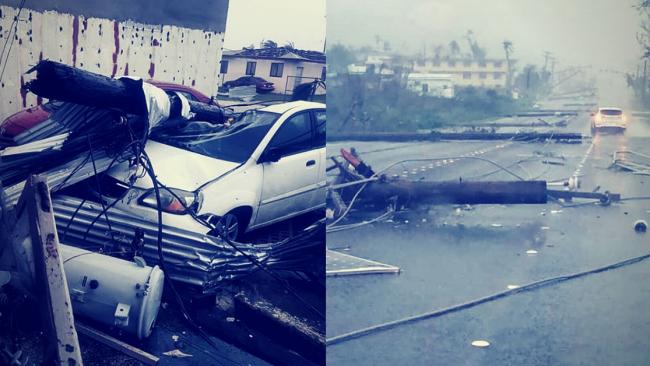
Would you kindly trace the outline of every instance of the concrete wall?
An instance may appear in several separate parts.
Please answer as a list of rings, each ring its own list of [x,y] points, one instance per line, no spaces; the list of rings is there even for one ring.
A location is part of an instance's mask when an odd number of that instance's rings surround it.
[[[12,25],[18,9],[0,5],[0,42],[3,46],[10,32],[14,39],[10,55],[0,83],[0,120],[26,107],[34,106],[41,102],[34,94],[21,92],[21,86],[34,75],[23,74],[41,59],[50,59],[90,71],[114,77],[129,75],[188,85],[208,95],[216,95],[219,69],[218,65],[221,60],[225,21],[225,14],[219,13],[218,18],[224,17],[223,25],[215,20],[213,28],[221,24],[221,30],[192,29],[185,26],[172,25],[178,22],[179,13],[174,19],[159,18],[172,23],[145,23],[141,21],[92,17],[58,12],[51,10],[40,11],[24,8],[17,23],[17,31],[14,36]],[[227,0],[217,2],[207,1],[206,3],[226,3],[221,12],[227,12]],[[92,4],[98,1],[77,1],[76,4]],[[120,1],[103,2],[116,7]],[[68,4],[68,1],[51,1],[56,4]],[[183,1],[185,5],[197,1]],[[126,4],[121,9],[129,9]],[[188,20],[187,25],[194,23]]]
[[[275,84],[275,88],[274,93],[284,93],[287,87],[287,93],[291,93],[294,86],[295,79],[290,76],[297,76],[297,68],[302,66],[304,68],[302,76],[304,77],[302,83],[313,81],[313,78],[321,78],[322,74],[322,69],[326,65],[322,63],[287,60],[257,59],[252,59],[237,57],[224,57],[229,63],[227,73],[220,75],[220,86],[225,82],[237,79],[245,75],[246,67],[248,61],[252,61],[257,62],[255,75]],[[270,76],[271,66],[272,63],[284,63],[284,67],[282,77],[274,77]],[[318,89],[316,94],[325,94],[324,90]]]

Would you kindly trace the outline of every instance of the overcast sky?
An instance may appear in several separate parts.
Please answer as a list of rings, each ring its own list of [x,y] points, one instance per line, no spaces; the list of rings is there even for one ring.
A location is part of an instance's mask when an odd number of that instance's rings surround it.
[[[543,64],[543,51],[549,51],[555,54],[560,64],[587,65],[623,71],[634,69],[639,62],[640,49],[635,37],[639,28],[640,18],[633,6],[635,0],[426,0],[406,0],[402,1],[386,0],[327,0],[327,28],[329,45],[339,42],[354,45],[374,45],[376,35],[390,41],[393,46],[414,53],[422,50],[425,44],[430,55],[434,44],[447,45],[452,38],[458,40],[463,48],[467,50],[463,36],[469,29],[473,30],[479,43],[488,49],[488,57],[503,57],[502,41],[509,38],[514,44],[514,57],[521,60],[520,64],[530,62]]]
[[[324,44],[326,32],[326,4],[326,0],[230,0],[226,29],[224,47],[228,49],[240,49],[253,43],[257,47],[263,39],[272,40],[282,45],[290,41],[294,42],[295,48],[322,51]]]

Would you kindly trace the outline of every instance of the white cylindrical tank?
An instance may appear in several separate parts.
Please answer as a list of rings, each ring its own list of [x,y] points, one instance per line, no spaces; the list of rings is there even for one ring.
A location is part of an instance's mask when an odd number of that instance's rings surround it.
[[[152,329],[160,307],[164,284],[164,273],[158,266],[151,267],[132,262],[66,245],[59,245],[60,252],[62,256],[73,309],[75,316],[80,315],[110,326],[115,326],[141,339],[149,336]]]

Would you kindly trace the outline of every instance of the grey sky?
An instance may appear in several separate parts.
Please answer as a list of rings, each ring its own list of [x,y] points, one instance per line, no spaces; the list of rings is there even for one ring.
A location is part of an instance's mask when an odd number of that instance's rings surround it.
[[[289,41],[294,42],[296,48],[322,51],[325,39],[326,19],[325,4],[327,0],[230,0],[226,29],[224,47],[228,49],[239,49],[252,43],[258,46],[261,39],[270,39],[282,45]]]
[[[407,0],[403,1],[389,0],[328,0],[327,15],[328,44],[341,43],[355,45],[374,45],[376,34],[392,43],[393,48],[400,48],[409,52],[419,52],[425,47],[431,53],[434,44],[447,44],[454,38],[467,50],[463,36],[470,28],[481,45],[487,48],[489,57],[503,57],[501,42],[507,38],[514,43],[514,57],[521,60],[520,64],[530,62],[543,64],[543,50],[553,52],[561,65],[593,65],[597,68],[604,68],[625,71],[634,69],[639,62],[640,48],[636,40],[636,34],[639,29],[640,18],[634,6],[635,0]]]

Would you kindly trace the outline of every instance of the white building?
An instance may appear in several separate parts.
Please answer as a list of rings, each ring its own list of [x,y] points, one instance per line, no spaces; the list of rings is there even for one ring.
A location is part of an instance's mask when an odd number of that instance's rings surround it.
[[[257,76],[275,84],[274,93],[290,94],[297,85],[313,81],[317,79],[325,80],[326,74],[325,54],[321,52],[276,47],[274,48],[248,49],[223,51],[223,58],[220,65],[219,85],[244,76]],[[315,92],[319,94],[325,94],[325,90],[320,88]]]
[[[458,59],[447,58],[439,59],[434,58],[432,59],[419,59],[414,61],[412,65],[413,72],[427,74],[449,74],[453,76],[454,85],[461,87],[468,86],[497,89],[506,87],[507,76],[508,70],[507,61],[502,59],[486,59],[480,61],[468,58]],[[516,60],[511,60],[511,64],[515,64]]]
[[[411,73],[407,77],[407,88],[421,95],[449,98],[454,98],[454,77],[450,74],[435,74]]]

